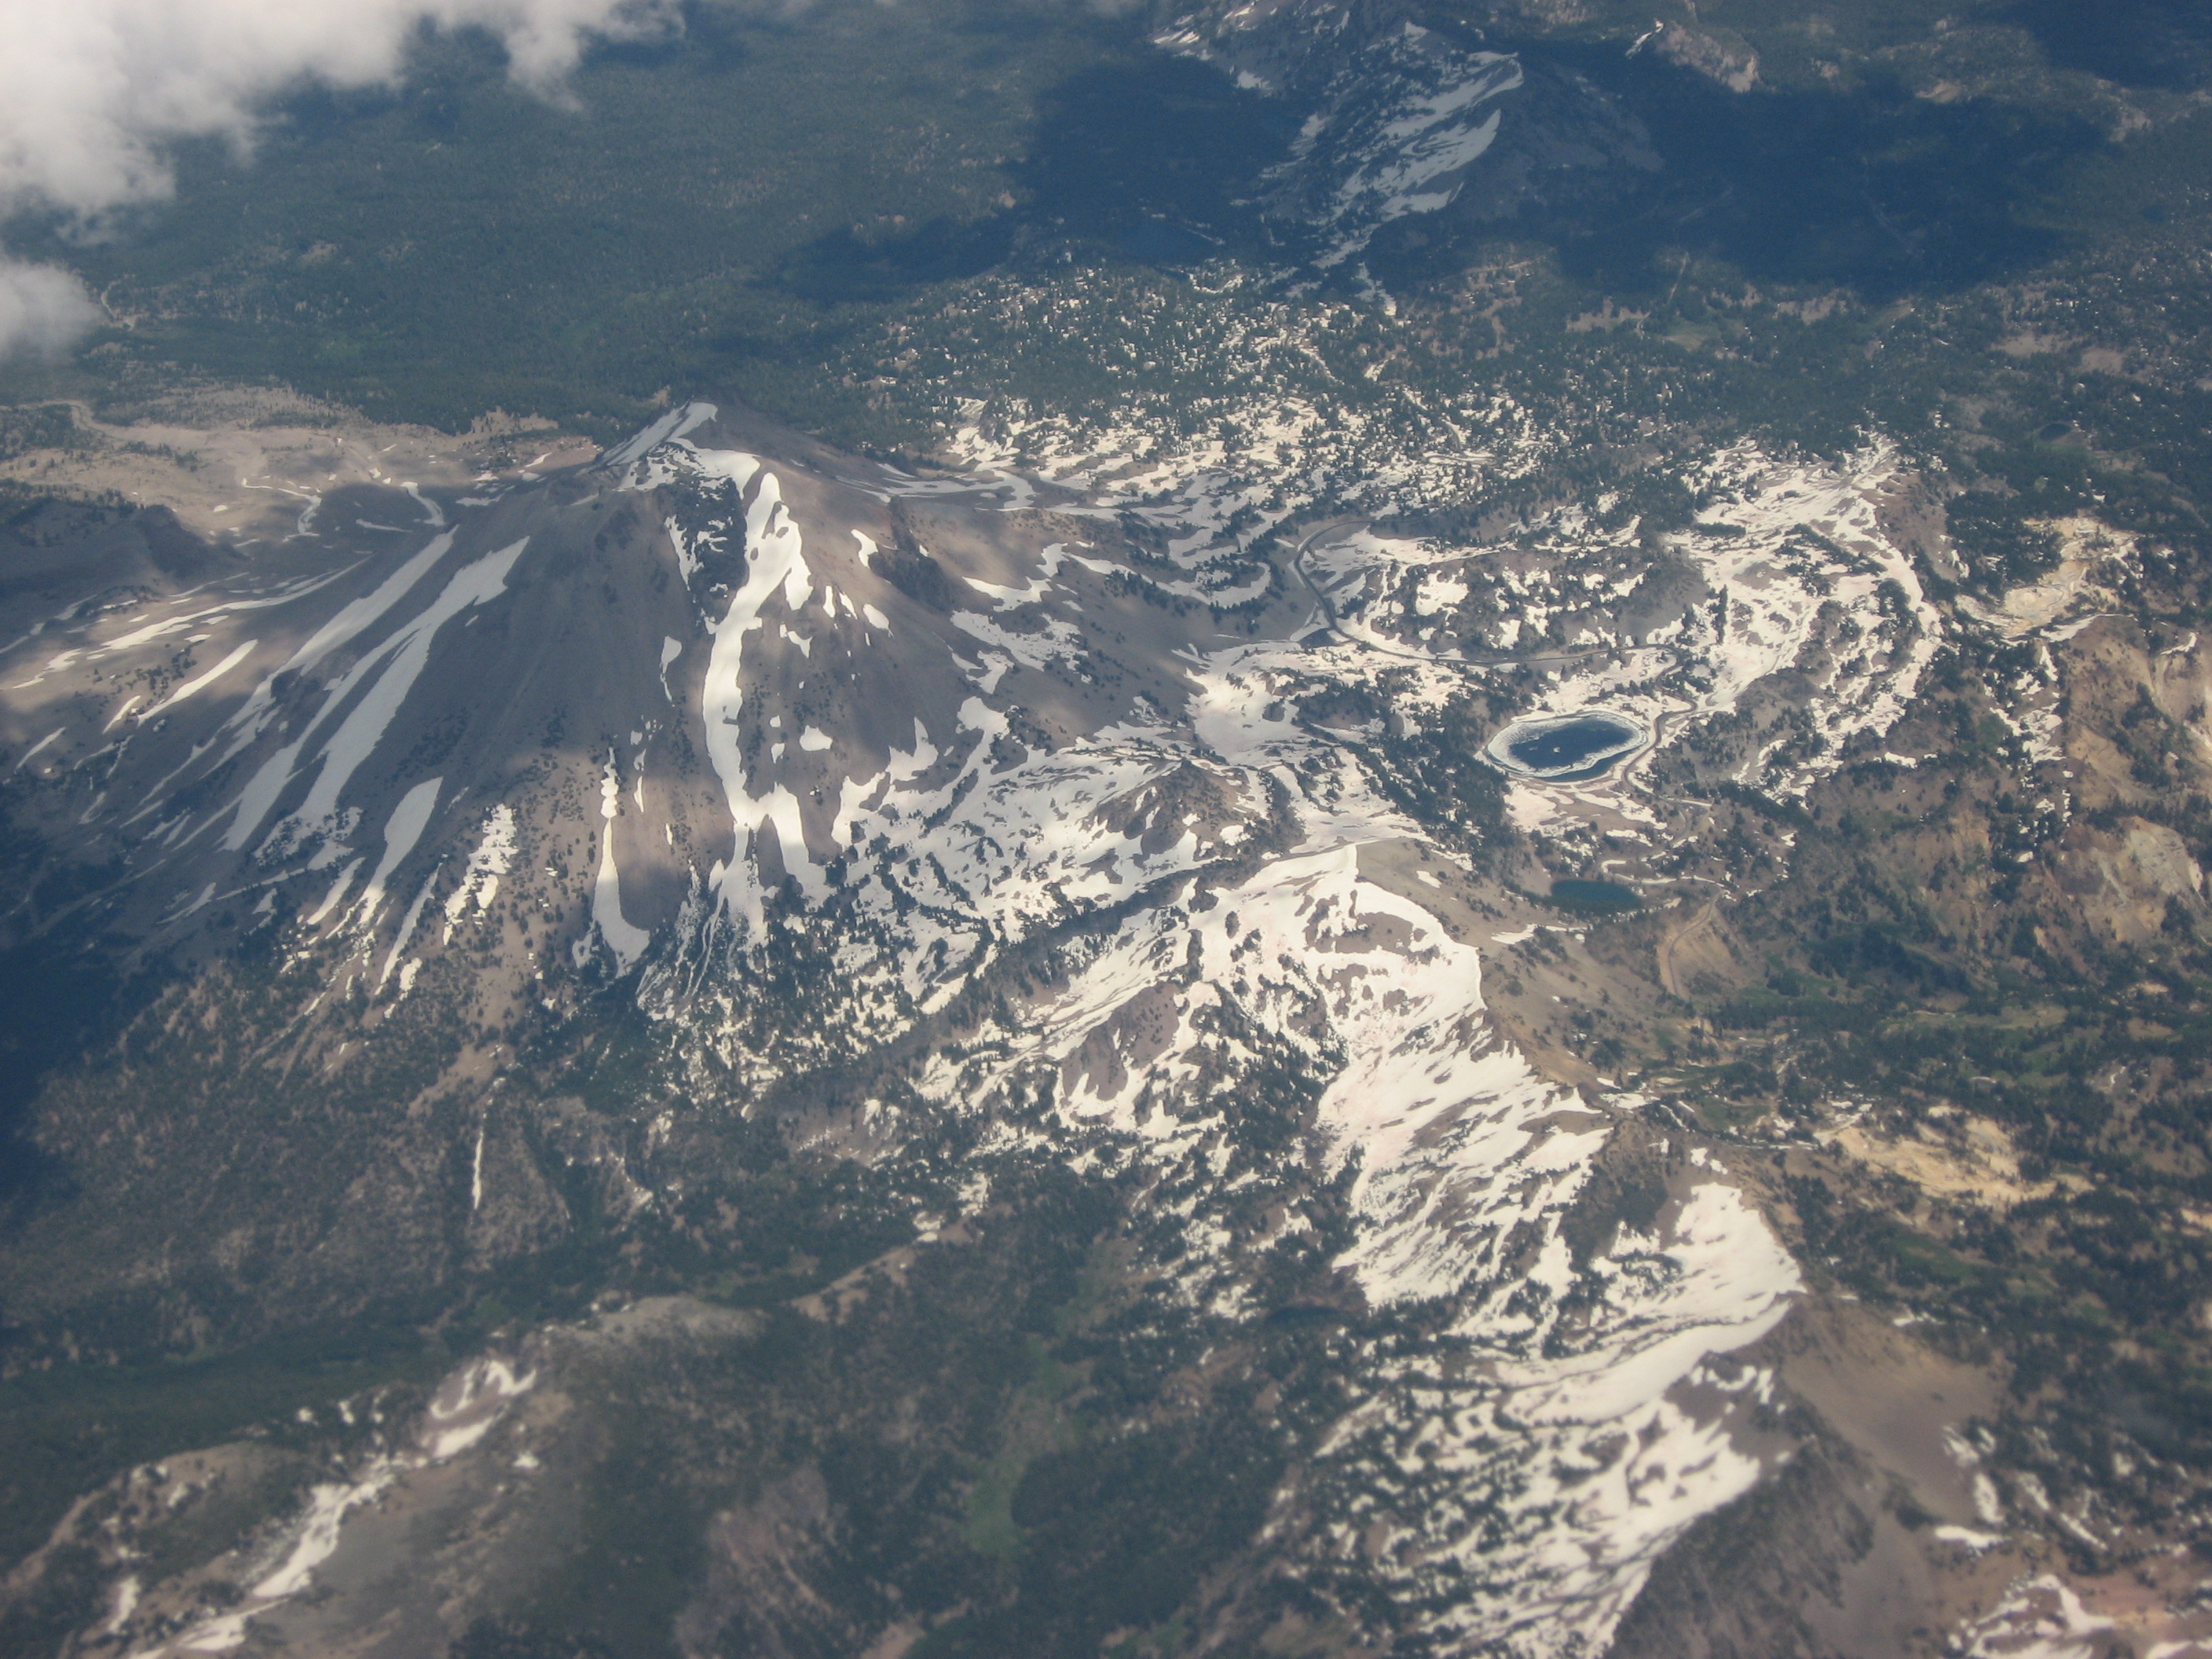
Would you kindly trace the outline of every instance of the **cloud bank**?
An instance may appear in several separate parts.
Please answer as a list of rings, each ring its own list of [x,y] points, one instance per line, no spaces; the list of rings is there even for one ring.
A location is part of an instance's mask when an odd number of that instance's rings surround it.
[[[310,79],[346,88],[392,82],[400,72],[410,40],[422,27],[483,27],[504,42],[516,80],[544,91],[556,88],[592,36],[631,37],[675,27],[673,0],[0,0],[0,216],[33,207],[58,208],[88,222],[114,208],[162,198],[173,186],[163,147],[181,137],[215,135],[250,139],[258,110],[272,96]],[[0,351],[58,349],[99,316],[98,307],[66,271],[0,258]]]
[[[0,356],[14,350],[51,356],[60,352],[100,319],[100,310],[73,275],[55,266],[27,264],[0,258]]]

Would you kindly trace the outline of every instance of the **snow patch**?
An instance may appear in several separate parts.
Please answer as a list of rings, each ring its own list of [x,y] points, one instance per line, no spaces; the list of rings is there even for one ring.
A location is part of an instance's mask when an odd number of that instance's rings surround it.
[[[601,786],[602,848],[592,901],[592,924],[617,960],[618,972],[626,973],[651,944],[651,933],[626,921],[622,909],[618,866],[614,850],[615,825],[619,814],[620,788],[617,763],[611,754],[604,769]]]

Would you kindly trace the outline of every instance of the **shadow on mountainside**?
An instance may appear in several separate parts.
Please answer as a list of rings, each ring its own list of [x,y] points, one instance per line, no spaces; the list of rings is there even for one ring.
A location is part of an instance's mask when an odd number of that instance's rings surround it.
[[[1498,234],[1552,245],[1568,272],[1622,292],[1666,286],[1680,254],[1729,264],[1753,282],[1836,283],[1875,297],[1960,288],[2026,270],[2060,252],[2065,240],[2036,210],[2061,184],[2068,164],[2106,145],[2104,133],[2080,117],[1978,100],[1935,103],[1892,82],[1847,92],[1764,89],[1733,94],[1705,77],[1652,58],[1626,59],[1614,49],[1518,46],[1536,74],[1569,80],[1638,122],[1662,163],[1655,172],[1623,165],[1586,175],[1570,191],[1534,178],[1515,217],[1480,222],[1453,211],[1396,222],[1376,238],[1368,263],[1384,283],[1446,275]]]
[[[1936,103],[1893,82],[1838,92],[1763,88],[1742,94],[1655,58],[1624,58],[1617,49],[1498,41],[1523,56],[1533,90],[1505,106],[1508,137],[1534,156],[1599,149],[1598,130],[1638,129],[1661,161],[1519,166],[1510,189],[1468,190],[1450,209],[1395,219],[1375,236],[1366,263],[1385,285],[1431,280],[1464,267],[1501,236],[1551,245],[1570,274],[1626,292],[1667,285],[1680,254],[1729,264],[1754,282],[1842,284],[1874,298],[1960,288],[2028,270],[2063,250],[2066,237],[2039,212],[2074,161],[2108,145],[2103,131],[2079,115],[1980,100]],[[1286,156],[1298,107],[1241,90],[1210,67],[1168,59],[1073,76],[1042,101],[1020,173],[1026,201],[966,225],[932,220],[875,240],[841,228],[814,241],[781,267],[776,286],[821,296],[886,301],[943,280],[975,276],[1030,249],[1174,265],[1212,250],[1281,261],[1294,226],[1262,223],[1255,201],[1267,170]],[[1516,117],[1557,130],[1514,134]]]
[[[2022,0],[2012,9],[2009,20],[2033,33],[2054,65],[2093,74],[2125,86],[2179,91],[2198,88],[2212,80],[2212,11],[2200,0],[2112,0],[2094,7],[2075,0]]]

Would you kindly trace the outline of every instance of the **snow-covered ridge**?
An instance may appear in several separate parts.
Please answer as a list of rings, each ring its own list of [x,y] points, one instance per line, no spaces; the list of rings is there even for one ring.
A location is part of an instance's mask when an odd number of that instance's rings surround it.
[[[1540,1655],[1598,1652],[1659,1554],[1697,1517],[1748,1489],[1763,1466],[1737,1443],[1736,1416],[1766,1398],[1771,1379],[1717,1358],[1771,1330],[1800,1284],[1788,1255],[1721,1170],[1692,1187],[1648,1237],[1623,1231],[1603,1255],[1578,1268],[1560,1227],[1633,1096],[1591,1107],[1536,1072],[1488,1026],[1480,994],[1481,959],[1420,905],[1361,878],[1358,832],[1337,830],[1328,848],[1278,859],[1198,908],[1170,903],[1130,920],[1006,1039],[1000,1058],[935,1082],[947,1104],[973,1106],[1044,1072],[1065,1133],[1095,1159],[1101,1133],[1159,1175],[1187,1221],[1178,1278],[1217,1316],[1251,1316],[1236,1264],[1306,1223],[1294,1202],[1273,1234],[1239,1234],[1231,1195],[1259,1176],[1224,1145],[1225,1122],[1205,1089],[1246,1050],[1223,1032],[1255,1031],[1323,1078],[1316,1130],[1327,1164],[1355,1165],[1356,1238],[1340,1260],[1376,1304],[1440,1300],[1453,1310],[1437,1346],[1375,1355],[1312,1480],[1283,1502],[1327,1517],[1306,1547],[1316,1575],[1360,1565],[1433,1613],[1423,1626],[1449,1650]]]

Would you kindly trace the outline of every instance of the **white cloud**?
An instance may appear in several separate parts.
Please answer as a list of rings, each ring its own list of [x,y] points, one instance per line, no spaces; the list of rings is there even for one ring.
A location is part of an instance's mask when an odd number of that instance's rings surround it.
[[[592,34],[628,36],[675,26],[673,0],[0,0],[0,215],[37,206],[57,207],[88,221],[118,206],[162,198],[172,186],[163,146],[182,137],[215,134],[249,141],[259,105],[303,80],[357,87],[391,81],[399,73],[409,42],[422,26],[485,27],[505,43],[515,78],[542,91],[556,88]],[[0,353],[24,345],[52,347],[89,324],[97,309],[64,272],[0,260]]]
[[[0,356],[18,349],[46,354],[60,351],[97,321],[101,312],[75,276],[56,266],[26,264],[0,258]]]

